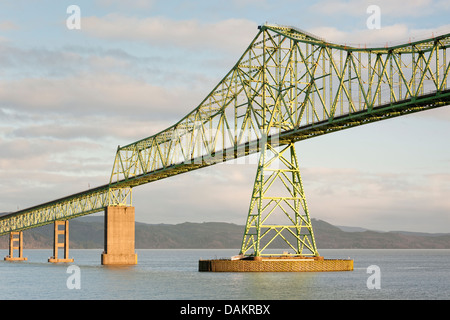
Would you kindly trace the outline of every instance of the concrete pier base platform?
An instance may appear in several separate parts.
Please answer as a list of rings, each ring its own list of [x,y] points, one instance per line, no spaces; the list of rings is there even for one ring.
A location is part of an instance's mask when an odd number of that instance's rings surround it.
[[[13,257],[7,256],[3,258],[5,259],[3,260],[8,261],[27,261],[27,257]]]
[[[110,206],[105,209],[105,249],[101,256],[101,265],[137,265],[137,255],[135,252],[135,207],[119,206]]]
[[[344,271],[353,271],[353,260],[347,259],[325,259],[322,257],[282,257],[254,257],[257,259],[239,259],[235,260],[229,259],[199,260],[199,271],[202,272],[321,272]]]
[[[103,253],[101,257],[101,264],[104,265],[136,265],[137,263],[137,254],[107,254]]]
[[[72,258],[58,258],[50,257],[48,260],[48,262],[55,263],[65,263],[74,262],[74,259]]]

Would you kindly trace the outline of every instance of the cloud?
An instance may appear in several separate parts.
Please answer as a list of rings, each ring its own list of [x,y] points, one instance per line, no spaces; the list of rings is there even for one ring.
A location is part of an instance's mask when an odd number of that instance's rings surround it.
[[[109,7],[118,7],[122,9],[126,8],[127,9],[133,8],[134,9],[147,9],[151,8],[154,4],[155,0],[128,0],[125,4],[123,1],[119,0],[96,0],[95,2],[102,6]]]
[[[255,7],[264,8],[266,9],[271,7],[269,5],[267,1],[268,0],[232,0],[232,5],[236,7],[236,8],[243,9],[243,8],[248,9],[249,6],[251,10],[253,8]]]
[[[449,174],[445,172],[428,174],[413,174],[393,173],[388,171],[373,173],[349,168],[313,167],[303,169],[303,181],[311,216],[333,223],[377,229],[386,231],[395,230],[404,230],[430,232],[448,232],[447,226],[443,225],[440,229],[435,226],[449,219],[436,214],[450,211],[450,204],[447,195],[450,191]],[[394,216],[398,217],[395,222],[389,219]],[[416,221],[420,221],[421,231],[417,226]]]
[[[406,176],[400,173],[384,172],[374,173],[348,168],[316,167],[301,168],[310,217],[323,220],[340,225],[358,226],[383,231],[398,230],[430,232],[448,232],[448,218],[446,214],[450,208],[447,195],[450,190],[449,173],[418,174]],[[137,220],[149,223],[179,223],[185,221],[224,221],[245,225],[257,165],[229,165],[225,163],[142,186],[134,190],[134,203],[137,208]]]
[[[196,51],[208,49],[213,50],[232,52],[239,48],[239,50],[244,50],[256,33],[257,24],[252,21],[243,19],[228,19],[212,23],[202,22],[195,20],[175,20],[164,17],[159,17],[139,18],[126,16],[119,14],[109,14],[103,17],[90,16],[82,19],[82,30],[87,34],[94,37],[108,40],[129,41],[137,41],[146,43],[155,46],[173,46]]]
[[[109,116],[120,115],[127,117],[139,117],[145,114],[149,119],[164,118],[180,118],[196,107],[200,97],[185,88],[166,88],[154,85],[119,74],[83,74],[59,79],[47,78],[29,78],[17,80],[0,80],[0,98],[3,106],[16,110],[39,113],[46,112],[79,116],[84,114]]]
[[[149,223],[178,223],[187,221],[191,222],[220,221],[241,224],[245,224],[253,185],[256,167],[252,165],[229,165],[225,163],[210,167],[154,182],[140,187],[133,190],[133,202],[137,209],[136,220]]]
[[[0,31],[4,31],[17,30],[20,28],[17,24],[12,21],[8,20],[0,22]]]
[[[380,47],[398,45],[420,40],[447,33],[450,31],[450,24],[428,29],[411,29],[405,24],[397,24],[393,25],[382,26],[380,29],[357,29],[350,31],[343,31],[334,27],[319,27],[313,28],[309,31],[324,39],[329,42],[340,44],[344,44],[357,47]]]
[[[369,5],[376,5],[380,7],[382,15],[387,15],[397,17],[415,17],[420,15],[429,14],[436,12],[437,3],[430,0],[416,0],[408,1],[408,5],[401,1],[381,0],[351,0],[347,1],[325,0],[316,2],[310,9],[317,10],[323,14],[330,15],[348,15],[356,17],[365,16],[367,15],[366,10]]]
[[[12,43],[8,43],[0,46],[0,66],[5,74],[11,79],[31,77],[59,78],[87,72],[123,72],[137,64],[146,63],[145,59],[140,59],[129,54],[122,50],[118,50],[73,46],[69,46],[57,48],[39,47],[21,47],[17,46]]]
[[[409,2],[406,7],[401,1],[378,0],[374,1],[370,0],[361,1],[357,0],[342,1],[324,0],[314,3],[308,10],[322,17],[319,24],[315,24],[309,31],[331,42],[356,46],[365,46],[369,47],[390,46],[421,40],[450,32],[450,25],[445,15],[449,8],[438,1],[428,0],[416,0]],[[368,29],[366,23],[372,13],[367,11],[368,7],[373,5],[378,6],[380,10],[381,29]],[[415,23],[419,19],[425,23]]]
[[[36,114],[48,113],[81,117],[85,115],[111,117],[121,116],[122,120],[126,118],[141,119],[143,115],[149,122],[167,119],[176,122],[195,108],[228,70],[227,68],[221,68],[220,76],[212,76],[207,73],[215,62],[213,58],[209,60],[201,59],[186,59],[181,62],[175,57],[167,57],[157,53],[151,53],[147,55],[136,55],[121,49],[111,49],[99,47],[86,47],[74,45],[51,49],[44,47],[23,48],[9,44],[0,47],[0,63],[4,76],[0,81],[0,108],[13,110],[17,112]]]

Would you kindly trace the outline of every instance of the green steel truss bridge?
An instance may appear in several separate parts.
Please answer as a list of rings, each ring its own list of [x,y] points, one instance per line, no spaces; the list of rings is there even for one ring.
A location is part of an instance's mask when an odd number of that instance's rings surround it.
[[[102,211],[108,206],[132,206],[132,188],[148,183],[222,162],[260,152],[259,160],[240,253],[244,255],[265,255],[264,250],[277,241],[284,241],[289,250],[288,254],[317,256],[318,254],[294,146],[296,142],[341,130],[395,117],[445,106],[450,102],[449,74],[450,64],[450,34],[390,47],[360,48],[334,44],[295,28],[268,24],[259,27],[255,37],[234,66],[199,105],[176,124],[159,133],[117,149],[109,182],[101,186],[0,217],[0,235],[23,230]]]

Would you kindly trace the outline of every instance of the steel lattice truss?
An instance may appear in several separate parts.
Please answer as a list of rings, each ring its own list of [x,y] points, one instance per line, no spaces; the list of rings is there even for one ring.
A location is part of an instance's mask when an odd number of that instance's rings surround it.
[[[51,223],[60,220],[66,220],[93,213],[101,211],[106,207],[112,205],[127,205],[131,203],[131,188],[118,188],[101,187],[94,189],[33,207],[11,214],[4,216],[0,221],[0,234],[4,234],[13,231],[23,230]]]
[[[262,253],[277,240],[282,239],[282,245],[290,250],[283,253],[283,255],[300,255],[304,256],[311,255],[318,256],[313,230],[309,213],[295,149],[293,142],[278,150],[272,144],[267,143],[261,153],[250,203],[248,216],[241,248],[240,254],[245,256],[254,255],[258,256],[267,255],[274,255]]]
[[[448,105],[450,100],[449,79],[450,57],[447,53],[450,45],[450,34],[393,47],[373,48],[356,48],[333,44],[295,28],[272,25],[263,25],[245,52],[230,71],[195,109],[176,124],[159,133],[131,144],[118,148],[109,183],[96,189],[87,191],[45,204],[13,213],[0,218],[0,235],[52,222],[56,219],[68,219],[102,210],[107,205],[131,205],[131,192],[131,188],[136,186],[257,152],[266,147],[265,139],[269,139],[271,146],[283,145],[348,128],[407,114]],[[120,201],[116,201],[109,195],[113,190],[123,195]],[[93,203],[92,207],[81,203]]]
[[[258,34],[234,67],[203,101],[199,106],[175,125],[155,135],[126,146],[118,148],[110,181],[112,184],[133,186],[259,151],[258,141],[266,134],[281,144],[304,139],[350,127],[448,104],[450,94],[447,82],[450,65],[450,57],[446,55],[450,44],[450,34],[435,38],[391,48],[366,49],[345,47],[331,44],[293,28],[267,25],[261,27]]]

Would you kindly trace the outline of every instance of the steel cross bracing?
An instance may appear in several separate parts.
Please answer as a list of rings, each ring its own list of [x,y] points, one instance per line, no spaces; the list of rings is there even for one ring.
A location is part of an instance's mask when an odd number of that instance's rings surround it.
[[[279,150],[267,142],[261,153],[250,203],[247,221],[245,228],[240,254],[246,256],[253,255],[257,256],[274,255],[262,253],[271,246],[286,247],[292,252],[286,251],[282,255],[318,256],[313,230],[306,201],[306,197],[303,187],[296,153],[293,141]],[[274,242],[281,239],[281,244]]]
[[[368,48],[357,48],[329,43],[295,28],[267,24],[259,27],[257,34],[236,64],[203,101],[191,112],[176,124],[159,133],[123,147],[118,147],[109,183],[100,187],[7,215],[0,218],[0,235],[52,222],[56,219],[68,219],[102,210],[107,205],[131,205],[131,188],[136,186],[257,152],[267,145],[260,140],[267,136],[273,146],[287,144],[348,128],[407,114],[448,105],[450,100],[449,82],[450,56],[447,52],[450,45],[450,34],[392,47]],[[111,193],[119,193],[122,200],[115,201]]]

